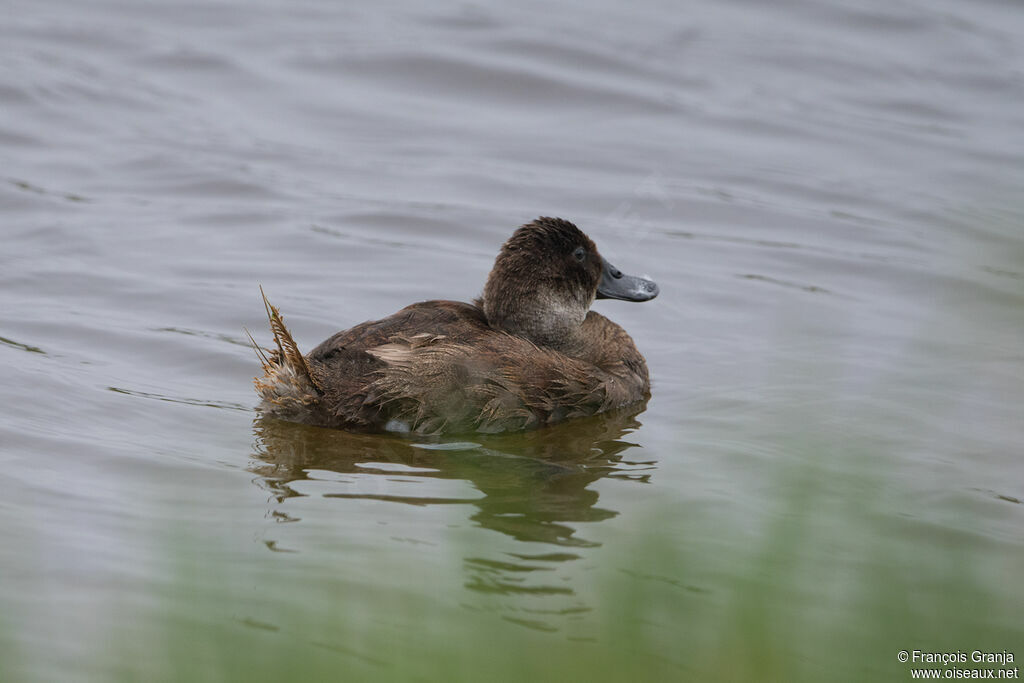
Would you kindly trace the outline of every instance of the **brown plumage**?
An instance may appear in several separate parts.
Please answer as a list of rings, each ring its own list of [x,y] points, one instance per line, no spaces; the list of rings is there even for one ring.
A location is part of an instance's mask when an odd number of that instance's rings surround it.
[[[382,320],[366,322],[332,336],[303,357],[275,307],[263,297],[277,349],[266,353],[257,346],[265,374],[255,381],[264,412],[284,419],[346,429],[414,431],[418,433],[491,432],[530,429],[627,405],[650,396],[647,365],[628,334],[619,325],[588,309],[595,296],[640,301],[654,298],[659,291],[652,281],[624,275],[602,259],[592,241],[574,225],[558,218],[541,218],[518,229],[502,247],[485,287],[482,299],[471,304],[449,301],[430,301],[414,304]]]

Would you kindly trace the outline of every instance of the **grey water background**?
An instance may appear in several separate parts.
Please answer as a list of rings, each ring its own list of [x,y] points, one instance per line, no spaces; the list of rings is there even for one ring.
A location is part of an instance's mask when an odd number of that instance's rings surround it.
[[[0,506],[0,677],[4,680],[266,680],[317,675],[356,680],[503,680],[643,676],[680,680],[908,680],[898,650],[1008,650],[1024,658],[1024,199],[1024,6],[1014,0],[548,3],[147,2],[5,1],[0,44],[0,458],[5,484]],[[259,368],[242,328],[269,342],[257,285],[262,284],[305,349],[338,330],[421,299],[477,296],[499,246],[515,227],[539,215],[561,216],[579,224],[617,267],[656,278],[663,294],[650,304],[596,303],[629,331],[650,362],[654,395],[646,408],[522,436],[440,442],[352,435],[258,419],[250,380]]]

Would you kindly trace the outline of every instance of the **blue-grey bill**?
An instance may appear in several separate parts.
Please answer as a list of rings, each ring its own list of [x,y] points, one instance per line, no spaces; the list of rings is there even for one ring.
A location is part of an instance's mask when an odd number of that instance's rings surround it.
[[[602,277],[599,283],[596,298],[601,299],[615,299],[638,302],[651,300],[657,296],[660,290],[657,284],[651,280],[646,278],[624,274],[606,260],[602,259],[603,267]]]

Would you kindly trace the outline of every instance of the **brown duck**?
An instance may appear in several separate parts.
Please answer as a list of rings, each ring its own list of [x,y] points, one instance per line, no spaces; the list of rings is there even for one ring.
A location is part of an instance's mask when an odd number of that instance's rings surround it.
[[[269,352],[257,347],[265,375],[254,380],[264,413],[287,420],[360,431],[409,431],[417,433],[492,432],[531,429],[624,406],[650,397],[647,364],[630,337],[619,325],[589,309],[595,297],[644,302],[658,296],[658,286],[649,279],[625,275],[602,258],[592,241],[572,223],[558,218],[542,217],[518,229],[502,247],[480,298],[473,303],[438,300],[413,304],[382,320],[365,322],[334,335],[303,356],[275,308],[264,299],[277,348]]]

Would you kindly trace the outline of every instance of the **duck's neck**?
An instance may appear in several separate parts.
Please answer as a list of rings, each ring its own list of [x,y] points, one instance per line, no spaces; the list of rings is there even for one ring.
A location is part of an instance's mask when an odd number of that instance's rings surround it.
[[[540,290],[516,298],[486,297],[482,307],[491,327],[528,339],[535,344],[566,352],[583,344],[582,326],[587,316],[589,302],[575,302]]]

